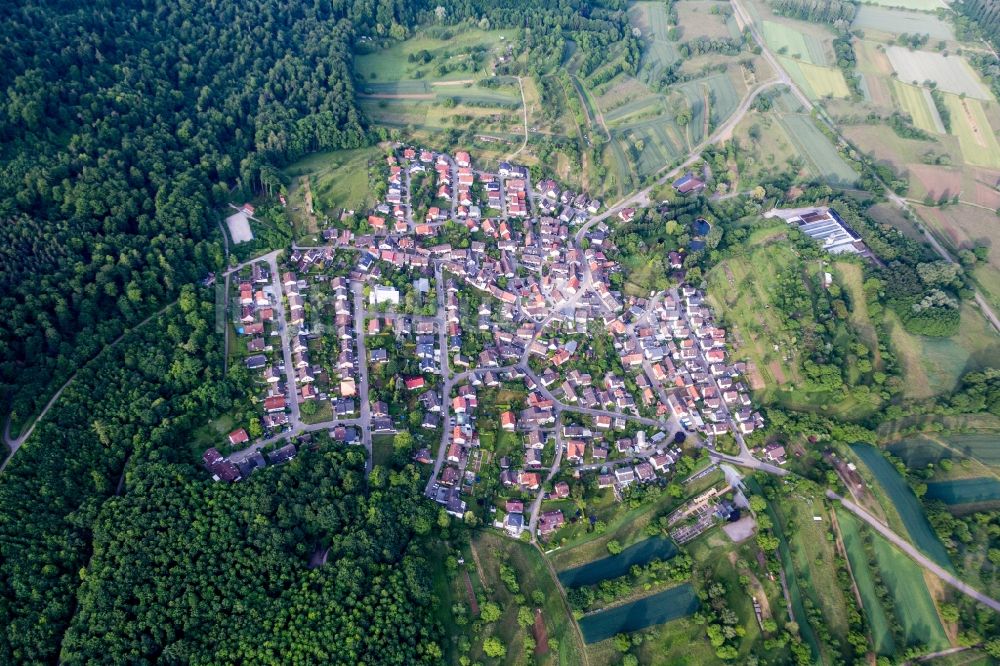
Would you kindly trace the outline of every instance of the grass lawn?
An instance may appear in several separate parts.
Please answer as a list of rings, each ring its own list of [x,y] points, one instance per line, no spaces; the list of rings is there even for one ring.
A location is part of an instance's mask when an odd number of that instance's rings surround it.
[[[891,622],[878,598],[875,588],[875,582],[868,564],[857,519],[849,512],[838,506],[836,510],[838,522],[855,583],[862,599],[863,611],[869,625],[876,652],[881,655],[890,655],[894,653],[895,645],[891,631]]]
[[[524,659],[524,639],[527,633],[517,623],[518,606],[513,599],[513,595],[499,578],[500,564],[504,560],[515,570],[521,593],[528,597],[527,604],[533,609],[534,605],[530,598],[532,592],[539,589],[546,597],[541,607],[548,638],[558,640],[558,651],[539,656],[539,663],[566,666],[582,663],[584,649],[580,636],[559,589],[540,552],[528,543],[513,540],[489,531],[482,531],[474,536],[474,547],[483,571],[485,588],[492,590],[491,600],[497,602],[503,612],[501,619],[484,631],[483,636],[493,635],[498,637],[507,648],[506,664],[531,663]],[[474,661],[482,658],[480,641],[476,641],[471,655]]]
[[[317,406],[316,412],[310,415],[302,414],[301,416],[303,423],[310,424],[318,423],[332,420],[334,416],[332,402],[329,400],[319,400],[314,400]]]
[[[394,436],[386,434],[372,435],[373,461],[373,465],[386,464],[391,458],[394,452],[393,440]]]
[[[190,443],[191,454],[195,460],[199,460],[206,449],[213,446],[217,447],[228,442],[226,436],[237,428],[232,416],[228,414],[223,414],[204,425],[194,430]]]

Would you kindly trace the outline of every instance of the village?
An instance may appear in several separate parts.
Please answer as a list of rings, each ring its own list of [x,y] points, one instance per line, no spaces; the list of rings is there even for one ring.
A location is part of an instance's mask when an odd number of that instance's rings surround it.
[[[670,253],[675,286],[642,299],[612,290],[610,277],[622,268],[610,258],[612,225],[635,216],[634,208],[602,213],[602,203],[546,179],[534,185],[527,167],[500,161],[496,173],[476,169],[468,153],[443,154],[401,145],[385,159],[386,197],[364,219],[364,233],[336,225],[323,231],[321,247],[297,246],[236,267],[227,274],[229,310],[246,353],[243,361],[259,388],[260,419],[229,434],[223,450],[209,448],[202,461],[215,479],[235,483],[264,465],[288,462],[312,433],[325,432],[334,440],[364,446],[373,465],[373,441],[407,430],[416,448],[411,458],[431,467],[425,493],[457,518],[466,518],[473,508],[513,537],[549,539],[574,518],[551,502],[570,496],[570,485],[556,477],[595,477],[598,489],[611,488],[619,500],[634,487],[670,480],[683,453],[701,447],[726,460],[714,447],[726,437],[740,452],[729,460],[753,466],[784,463],[784,450],[775,445],[754,458],[743,438],[764,424],[749,398],[745,364],[732,360],[725,329],[718,326],[701,290],[684,282],[684,254]],[[673,183],[679,195],[699,192],[704,183],[690,173]],[[486,507],[476,487],[485,476],[499,482]],[[600,374],[593,373],[598,338],[605,353]],[[254,206],[245,204],[239,212],[252,218]]]

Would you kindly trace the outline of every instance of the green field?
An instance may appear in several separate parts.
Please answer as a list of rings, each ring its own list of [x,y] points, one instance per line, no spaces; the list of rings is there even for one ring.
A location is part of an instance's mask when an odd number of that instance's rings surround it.
[[[484,69],[472,70],[470,50],[483,48],[497,51],[517,34],[515,30],[495,30],[487,31],[461,26],[448,31],[450,35],[447,39],[421,34],[400,42],[393,42],[387,47],[371,53],[357,55],[354,60],[356,76],[364,82],[375,82],[409,80],[417,80],[426,76],[440,80],[458,80],[478,78],[486,74]],[[468,69],[457,69],[439,76],[434,70],[437,65],[446,62],[451,64],[468,62]],[[434,58],[427,64],[409,61],[409,56],[425,50]]]
[[[600,642],[618,634],[632,632],[692,614],[698,608],[698,598],[691,584],[685,584],[606,610],[590,614],[581,619],[579,625],[587,644]]]
[[[770,48],[777,54],[816,65],[827,65],[828,61],[822,42],[808,33],[801,32],[792,27],[772,21],[765,20],[762,25],[764,38]]]
[[[633,565],[644,566],[655,559],[666,560],[677,554],[677,548],[669,538],[659,536],[646,539],[626,548],[618,554],[596,560],[581,566],[558,572],[558,578],[565,587],[576,587],[596,584],[603,580],[616,578],[626,575]]]
[[[926,497],[933,500],[940,500],[949,505],[956,505],[989,502],[994,502],[1000,500],[1000,481],[995,477],[979,477],[975,478],[932,482],[928,483]]]
[[[905,331],[894,313],[887,313],[886,322],[893,346],[901,362],[906,380],[905,397],[924,398],[953,390],[962,375],[992,365],[1000,353],[1000,340],[985,318],[974,306],[967,302],[962,305],[959,332],[951,338],[936,338],[913,335]]]
[[[515,570],[521,593],[528,597],[535,590],[541,591],[545,598],[541,608],[548,637],[558,641],[558,652],[539,656],[539,664],[570,666],[582,663],[584,647],[561,594],[540,552],[529,544],[484,531],[474,536],[474,548],[482,568],[483,584],[490,592],[489,599],[498,603],[503,611],[503,617],[481,635],[496,635],[507,648],[506,664],[518,664],[524,653],[523,643],[527,633],[517,623],[518,605],[514,600],[514,596],[499,578],[500,566],[504,561]],[[482,658],[479,644],[472,651],[473,661]]]
[[[951,646],[942,625],[933,600],[928,592],[922,569],[912,560],[877,533],[874,537],[874,549],[880,574],[893,597],[898,619],[902,625],[908,645],[924,645],[930,651],[945,649]]]
[[[903,111],[909,115],[914,125],[920,129],[929,132],[943,134],[944,128],[935,106],[929,98],[929,94],[924,88],[912,85],[892,79],[893,87],[899,104]]]
[[[925,34],[934,40],[954,40],[954,32],[950,25],[936,16],[925,12],[911,11],[862,4],[858,7],[852,27],[853,29],[872,30],[895,34]]]
[[[824,135],[809,116],[797,114],[780,115],[780,121],[789,137],[817,175],[827,180],[831,185],[845,187],[853,186],[857,182],[858,175],[840,155],[831,140]]]
[[[868,565],[867,558],[861,538],[858,520],[849,512],[838,506],[836,510],[838,522],[854,580],[862,599],[863,611],[869,625],[876,652],[881,655],[892,655],[896,647],[892,636],[890,619],[888,618],[876,592],[875,582]]]
[[[314,219],[307,211],[306,191],[310,191],[316,215],[331,214],[342,208],[354,209],[367,207],[373,204],[369,184],[369,165],[380,159],[382,152],[377,146],[352,150],[330,151],[313,154],[287,167],[282,173],[292,181],[288,193],[290,215],[299,233],[313,233],[317,231]]]
[[[931,526],[917,498],[897,470],[883,455],[879,449],[865,444],[853,444],[850,449],[860,458],[877,480],[900,516],[912,542],[928,556],[947,569],[952,568],[947,552]]]
[[[996,168],[1000,168],[1000,146],[980,101],[969,97],[962,99],[957,95],[945,93],[944,98],[951,117],[951,131],[958,139],[964,160],[968,165]]]
[[[675,43],[668,40],[669,23],[665,5],[661,2],[643,1],[633,3],[629,9],[629,15],[632,25],[640,30],[645,45],[640,65],[641,77],[646,81],[657,81],[665,69],[680,58]]]
[[[818,99],[828,97],[849,98],[850,92],[840,70],[832,67],[817,65],[783,56],[777,56],[782,66],[793,80],[798,84],[811,99]]]

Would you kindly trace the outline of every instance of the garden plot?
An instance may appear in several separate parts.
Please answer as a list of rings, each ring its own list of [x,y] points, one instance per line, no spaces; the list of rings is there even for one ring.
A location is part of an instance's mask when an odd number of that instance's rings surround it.
[[[943,96],[951,118],[951,130],[958,138],[964,161],[969,165],[993,168],[1000,168],[1000,145],[981,104],[977,99],[968,98],[963,99],[956,95],[948,94]]]
[[[824,65],[828,64],[826,53],[822,42],[814,36],[783,24],[765,20],[763,24],[763,32],[765,40],[770,48],[778,54],[816,65]]]
[[[927,34],[932,40],[954,40],[954,33],[950,25],[933,14],[868,5],[860,5],[851,28],[865,30],[872,30],[895,34]]]
[[[925,131],[941,134],[946,134],[945,129],[932,98],[929,90],[920,86],[915,86],[893,79],[893,86],[900,106],[910,117],[915,126]]]
[[[961,56],[951,55],[947,57],[941,54],[924,51],[912,51],[902,46],[888,46],[886,53],[900,81],[919,84],[928,80],[936,82],[938,89],[958,95],[963,94],[977,99],[991,100],[992,96],[980,80],[978,76]]]

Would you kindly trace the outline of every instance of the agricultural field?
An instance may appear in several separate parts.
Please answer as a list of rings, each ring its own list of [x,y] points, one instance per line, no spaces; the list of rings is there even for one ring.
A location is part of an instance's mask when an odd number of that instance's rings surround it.
[[[930,96],[929,90],[921,86],[916,86],[893,79],[892,84],[901,110],[909,115],[914,125],[918,128],[931,133],[944,134],[945,129],[934,103]]]
[[[766,20],[762,22],[762,31],[765,42],[776,54],[815,65],[824,66],[828,64],[828,58],[823,43],[816,37],[785,24],[774,21]]]
[[[634,2],[629,9],[630,23],[640,31],[645,46],[640,67],[640,78],[647,82],[658,80],[665,69],[679,59],[676,43],[668,40],[668,18],[665,5],[661,2],[651,1]]]
[[[858,6],[852,28],[866,31],[875,31],[894,34],[927,34],[932,40],[954,40],[954,32],[950,24],[934,15],[924,12],[910,11],[863,4]]]
[[[533,628],[524,629],[517,622],[518,604],[514,602],[514,594],[500,578],[500,565],[509,566],[514,570],[520,593],[528,597],[531,608],[540,607],[546,636],[558,641],[557,650],[536,656],[542,664],[569,666],[583,662],[583,644],[554,578],[550,574],[541,554],[533,546],[488,532],[481,532],[474,537],[473,545],[476,564],[485,587],[493,592],[488,598],[499,605],[503,613],[493,627],[486,630],[483,635],[495,635],[507,648],[506,664],[524,663],[524,641]],[[534,591],[540,591],[545,598],[537,607],[531,596]],[[471,654],[474,660],[482,658],[481,645],[478,641]]]
[[[883,455],[879,449],[868,445],[857,444],[850,447],[870,471],[884,492],[887,499],[900,517],[912,542],[922,551],[943,567],[950,569],[951,565],[947,552],[931,526],[917,498],[897,470]]]
[[[912,51],[905,47],[895,46],[886,47],[886,53],[900,81],[909,83],[920,84],[927,80],[935,81],[940,90],[983,100],[991,100],[992,96],[971,67],[962,56],[954,55],[945,56],[939,53],[924,51]]]
[[[822,612],[824,622],[832,637],[840,641],[845,641],[848,633],[847,607],[837,579],[837,571],[834,561],[836,555],[834,543],[827,538],[832,531],[829,514],[821,497],[800,496],[791,501],[778,503],[774,508],[782,522],[782,529],[787,539],[793,569],[785,574],[794,575],[803,595]],[[817,516],[822,520],[815,520]]]
[[[950,643],[942,625],[933,599],[929,593],[923,570],[912,560],[880,535],[876,534],[874,538],[874,549],[880,574],[894,600],[894,607],[901,610],[897,615],[908,645],[924,645],[930,651],[941,650],[950,647]]]
[[[850,92],[840,70],[832,67],[817,65],[783,56],[777,56],[782,66],[797,85],[812,99],[817,99],[830,97],[843,98],[849,97]]]
[[[836,510],[836,516],[853,578],[863,602],[863,611],[870,629],[876,653],[880,655],[893,655],[895,648],[895,643],[892,635],[891,622],[877,596],[875,582],[870,569],[859,529],[860,525],[854,515],[838,506]]]
[[[979,100],[968,97],[964,99],[954,94],[945,94],[944,99],[950,115],[952,131],[958,138],[964,160],[969,165],[991,168],[1000,168],[1000,145],[997,141],[996,134],[989,122]]]
[[[815,172],[834,186],[851,187],[857,182],[858,174],[840,155],[830,139],[824,135],[809,116],[800,114],[788,114],[779,117],[787,134],[796,146],[800,154],[804,156]]]

